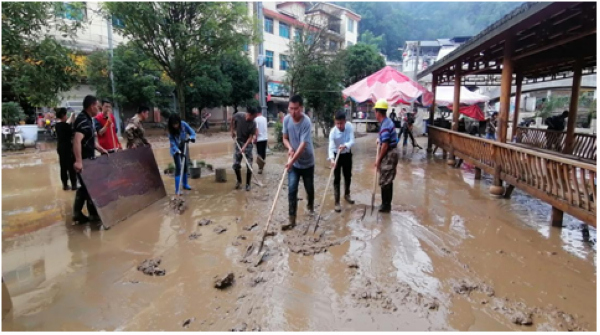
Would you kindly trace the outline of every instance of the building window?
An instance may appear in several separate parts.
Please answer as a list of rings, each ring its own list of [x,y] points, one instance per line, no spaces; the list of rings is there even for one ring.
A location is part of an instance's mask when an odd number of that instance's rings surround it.
[[[307,39],[306,40],[306,44],[308,45],[310,45],[314,44],[314,34],[312,33],[308,33]]]
[[[85,3],[80,2],[74,3],[76,2],[70,3],[65,2],[62,7],[62,12],[58,15],[66,19],[77,21],[83,21],[86,15],[86,7]]]
[[[265,32],[267,32],[273,34],[274,30],[274,22],[272,18],[269,18],[265,17],[264,20],[264,26]]]
[[[284,71],[288,69],[289,68],[289,64],[288,57],[287,55],[280,55],[280,66],[279,64],[280,70]]]
[[[295,38],[296,42],[300,42],[301,40],[302,35],[303,33],[302,29],[295,29]]]
[[[290,26],[282,22],[279,22],[279,36],[289,39],[290,37]]]
[[[347,41],[347,47],[353,46],[355,44],[353,42],[349,41]]]
[[[249,51],[249,45],[248,44],[244,44],[243,49],[246,53],[247,52]]]
[[[112,18],[112,23],[113,27],[120,28],[124,28],[124,24],[122,20],[122,19],[119,18],[113,15]]]
[[[268,68],[273,68],[273,66],[274,52],[272,51],[267,50],[266,53],[265,62],[265,66]]]
[[[337,51],[338,47],[338,45],[336,41],[330,41],[329,44],[329,50],[333,51]]]
[[[348,32],[354,32],[354,22],[353,20],[348,18],[347,21],[347,28]]]

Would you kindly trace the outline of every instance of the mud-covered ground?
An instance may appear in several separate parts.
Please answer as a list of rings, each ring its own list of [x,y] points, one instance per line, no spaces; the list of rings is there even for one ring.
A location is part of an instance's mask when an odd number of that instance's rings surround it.
[[[280,228],[287,219],[287,186],[285,181],[264,247],[266,252],[257,267],[255,254],[245,257],[249,246],[260,240],[283,170],[284,154],[278,153],[268,156],[265,174],[257,176],[264,186],[254,186],[250,192],[234,190],[235,177],[231,169],[233,146],[227,139],[199,141],[191,147],[191,157],[228,170],[228,183],[219,185],[211,175],[190,182],[194,190],[185,194],[187,209],[180,215],[171,210],[168,197],[106,231],[90,225],[72,226],[70,216],[74,192],[61,190],[56,154],[52,151],[4,157],[2,164],[2,273],[13,299],[14,311],[3,323],[3,330],[241,330],[284,331],[322,330],[596,330],[596,229],[583,232],[581,223],[565,214],[565,227],[561,230],[549,226],[550,207],[516,190],[511,200],[497,200],[489,196],[489,178],[475,182],[473,170],[466,166],[456,170],[446,166],[440,156],[428,159],[424,151],[402,153],[394,188],[393,213],[371,215],[370,206],[374,155],[373,134],[356,140],[352,189],[356,205],[342,203],[343,213],[334,213],[332,195],[327,196],[317,234],[318,240],[303,231],[316,220],[305,213],[306,196],[301,182],[297,228],[283,232]],[[319,205],[329,173],[326,160],[326,144],[316,149],[316,201]],[[154,146],[160,169],[172,161],[166,145]],[[173,177],[163,176],[169,194],[174,193]]]

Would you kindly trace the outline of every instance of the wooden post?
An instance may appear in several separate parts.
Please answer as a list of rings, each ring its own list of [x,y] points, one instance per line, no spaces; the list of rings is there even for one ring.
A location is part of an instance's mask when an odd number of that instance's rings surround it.
[[[433,99],[431,107],[430,106],[428,125],[426,126],[433,126],[434,120],[435,107],[436,91],[438,79],[436,73],[432,73],[433,79],[432,83],[432,87]],[[433,150],[432,151],[433,144],[432,139],[427,132],[428,138],[427,152],[432,154]]]
[[[458,131],[458,123],[459,115],[460,99],[461,77],[461,62],[455,64],[454,92],[453,111],[453,116],[452,131]],[[452,166],[456,163],[454,153],[454,151],[451,147],[450,152],[450,156],[447,164]]]
[[[515,105],[515,109],[513,117],[512,128],[512,140],[514,141],[516,137],[517,133],[518,121],[520,105],[522,89],[522,85],[523,77],[521,73],[522,72],[517,72],[516,77],[516,82]]]
[[[476,167],[475,170],[475,175],[474,179],[477,180],[481,180],[482,175],[482,171],[481,169]]]
[[[513,49],[512,37],[510,34],[505,40],[503,64],[501,79],[500,109],[498,126],[497,130],[498,134],[498,140],[502,143],[506,143],[507,137],[508,118],[509,114],[510,106],[511,90],[513,70],[513,63],[512,59]]]
[[[551,222],[553,227],[562,227],[563,219],[563,211],[559,210],[558,208],[552,207]]]
[[[577,115],[579,93],[580,89],[582,72],[582,62],[581,58],[576,60],[573,70],[574,71],[573,78],[573,82],[570,102],[568,119],[567,120],[567,131],[565,141],[565,145],[563,153],[568,154],[572,154],[574,148],[575,132],[575,126]]]

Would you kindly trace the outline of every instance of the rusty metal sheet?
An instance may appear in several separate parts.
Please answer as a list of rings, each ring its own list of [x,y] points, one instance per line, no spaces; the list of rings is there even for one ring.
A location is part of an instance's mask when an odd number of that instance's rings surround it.
[[[93,160],[84,160],[83,169],[81,176],[96,207],[104,225],[110,227],[143,209],[166,196],[166,191],[152,149],[148,147],[142,147],[113,153],[108,156],[104,155]]]

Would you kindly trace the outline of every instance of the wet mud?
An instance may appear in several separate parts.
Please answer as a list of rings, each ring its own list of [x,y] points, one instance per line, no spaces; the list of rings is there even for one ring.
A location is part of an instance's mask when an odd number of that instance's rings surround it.
[[[526,330],[563,331],[596,331],[596,229],[582,229],[582,224],[565,214],[566,224],[561,231],[549,225],[549,206],[515,190],[512,200],[491,199],[489,192],[490,177],[475,182],[473,169],[466,165],[459,169],[448,168],[440,155],[429,159],[423,151],[401,153],[391,214],[370,213],[374,136],[359,138],[354,153],[352,192],[356,205],[342,204],[342,213],[334,213],[333,195],[327,197],[316,234],[312,234],[317,217],[305,211],[306,200],[299,201],[296,227],[284,231],[287,221],[287,179],[284,183],[261,254],[257,251],[285,161],[284,153],[269,154],[263,175],[256,176],[265,187],[253,187],[251,191],[234,190],[235,178],[231,166],[232,148],[228,139],[190,145],[192,159],[204,160],[229,173],[228,183],[217,183],[213,177],[190,180],[193,190],[184,192],[187,209],[176,214],[169,201],[174,192],[173,176],[162,175],[169,196],[104,232],[93,225],[71,226],[70,217],[73,192],[62,191],[55,152],[5,157],[3,161],[3,276],[13,299],[14,311],[3,323],[3,330],[234,331],[391,331],[466,330],[495,331]],[[317,199],[324,192],[329,170],[325,163],[326,147],[316,148],[315,184]],[[155,154],[161,171],[172,161],[167,144],[155,146]],[[299,198],[307,199],[302,183],[299,188]],[[168,274],[157,275],[167,265]],[[79,311],[74,319],[69,310]]]

